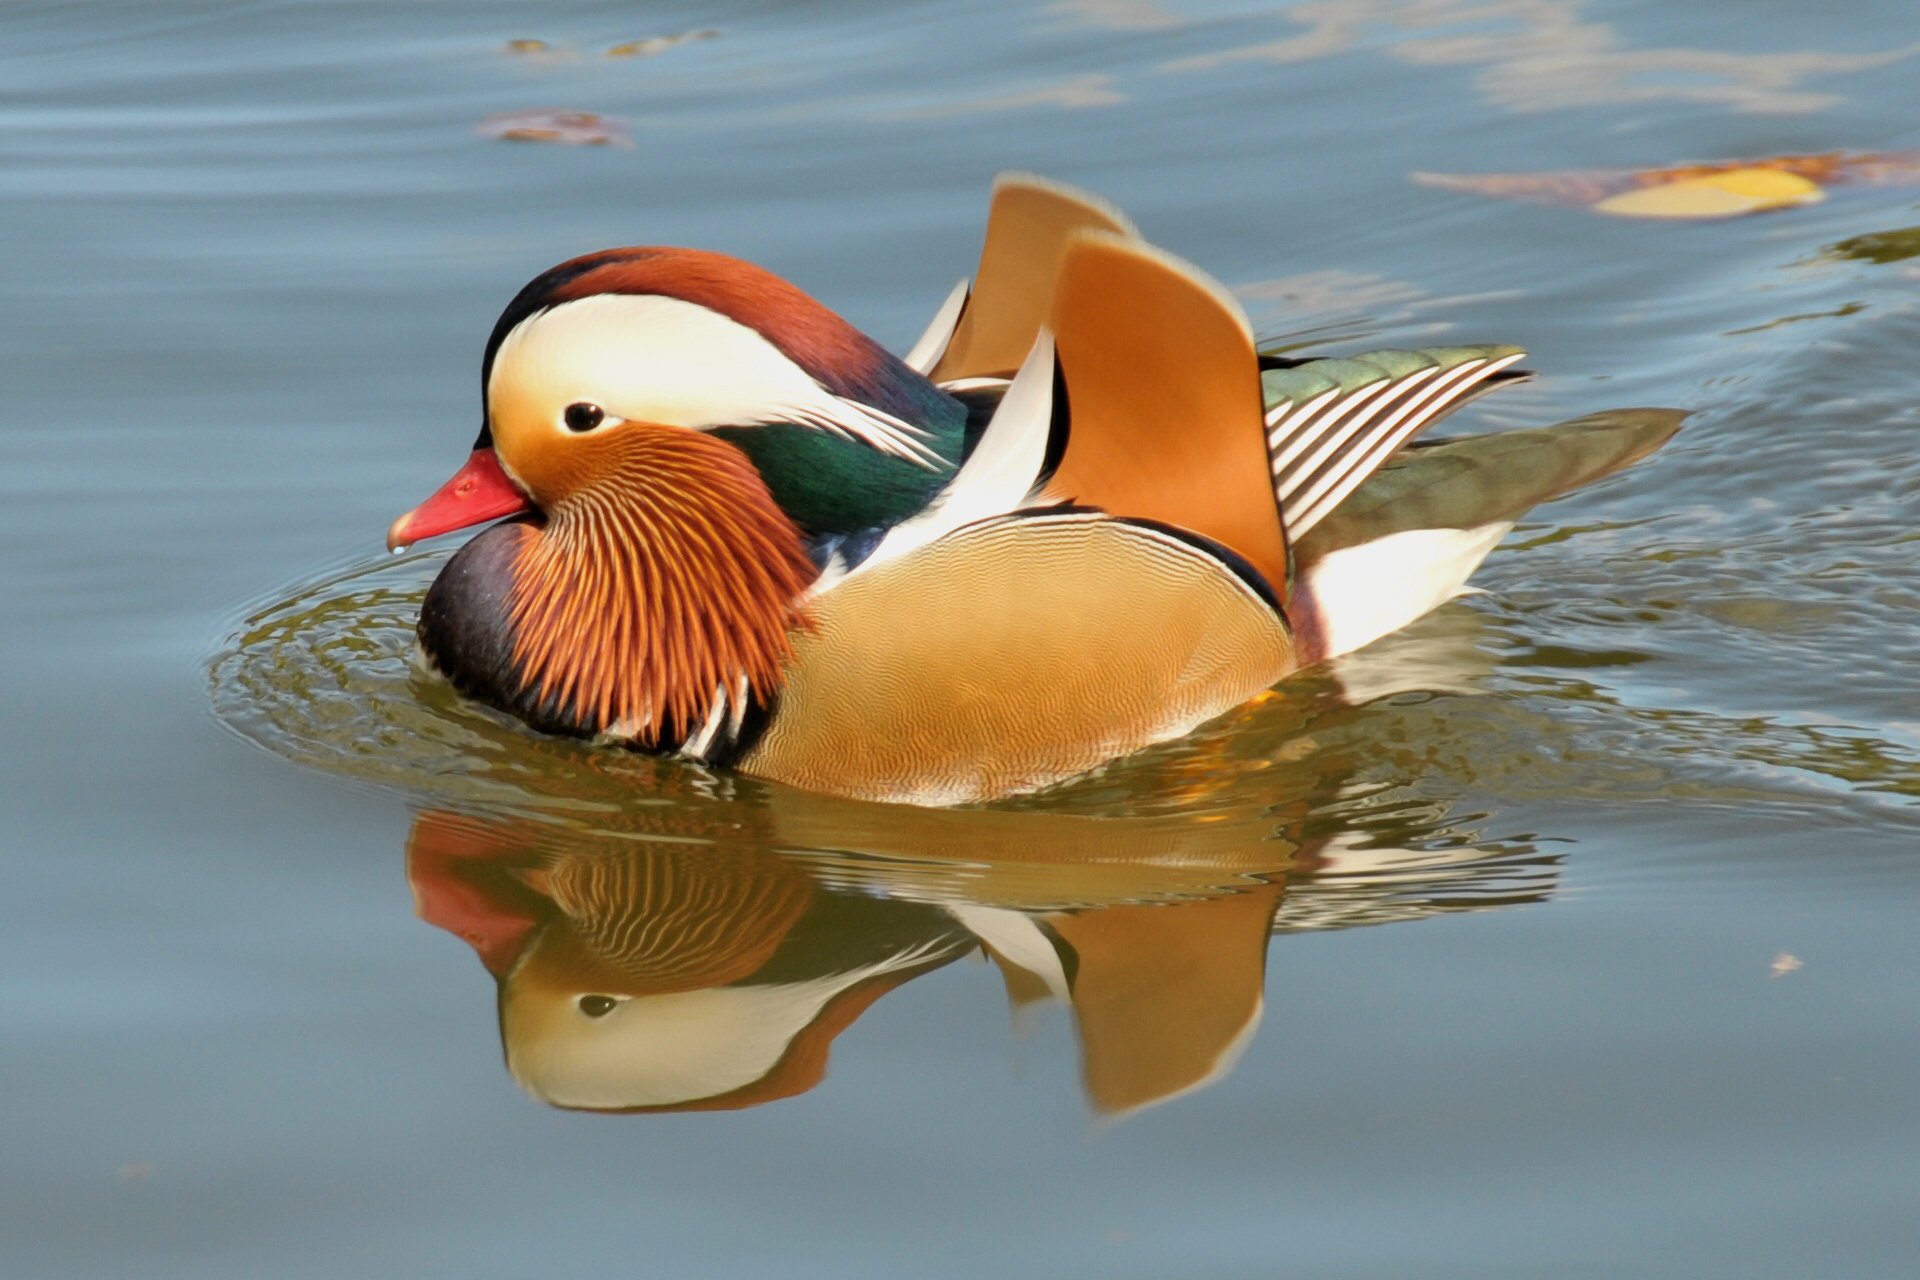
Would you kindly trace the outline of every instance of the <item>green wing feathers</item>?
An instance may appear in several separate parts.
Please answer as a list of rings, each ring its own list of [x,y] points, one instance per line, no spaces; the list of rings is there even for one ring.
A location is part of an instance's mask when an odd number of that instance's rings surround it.
[[[1427,368],[1450,369],[1475,360],[1487,362],[1525,354],[1519,347],[1497,345],[1381,350],[1350,357],[1312,359],[1301,361],[1287,360],[1279,367],[1263,367],[1261,378],[1266,409],[1271,413],[1282,404],[1301,405],[1330,390],[1351,393],[1387,379],[1401,378]],[[1264,356],[1262,361],[1270,366],[1285,358]]]

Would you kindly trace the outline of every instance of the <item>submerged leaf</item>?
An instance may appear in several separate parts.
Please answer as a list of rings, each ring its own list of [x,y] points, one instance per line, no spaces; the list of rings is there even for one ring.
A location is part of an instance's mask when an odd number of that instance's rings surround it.
[[[1898,230],[1866,234],[1840,241],[1828,247],[1828,252],[1835,256],[1883,264],[1900,261],[1920,256],[1920,226]]]
[[[720,32],[713,29],[697,29],[681,33],[643,38],[614,45],[606,50],[606,56],[620,58],[653,56],[680,44],[706,40],[718,37]]]

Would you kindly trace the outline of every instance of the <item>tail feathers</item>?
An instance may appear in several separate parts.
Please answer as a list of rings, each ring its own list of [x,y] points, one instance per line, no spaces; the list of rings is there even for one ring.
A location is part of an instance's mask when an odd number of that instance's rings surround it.
[[[1480,394],[1530,375],[1510,368],[1525,354],[1515,347],[1482,346],[1375,352],[1345,359],[1326,359],[1262,371],[1272,481],[1289,536],[1297,543],[1415,436]]]
[[[1005,173],[996,180],[979,267],[970,290],[964,282],[953,293],[909,355],[908,363],[942,383],[981,377],[1008,377],[1022,365],[1048,315],[1056,277],[1069,240],[1080,231],[1100,231],[1127,238],[1138,234],[1128,217],[1095,195],[1031,174]]]
[[[1554,426],[1464,437],[1410,449],[1388,462],[1294,546],[1297,562],[1303,566],[1331,552],[1406,531],[1422,529],[1468,529],[1516,519],[1536,505],[1590,484],[1653,453],[1676,433],[1687,414],[1681,410],[1641,408],[1604,411]]]
[[[1062,261],[1050,317],[1069,411],[1065,449],[1044,490],[1048,497],[1184,528],[1222,544],[1250,563],[1283,599],[1289,578],[1286,537],[1273,491],[1262,413],[1259,364],[1245,316],[1226,290],[1191,266],[1138,239],[1083,231],[1072,239]]]
[[[1476,567],[1524,513],[1537,504],[1592,483],[1652,453],[1677,431],[1686,413],[1665,408],[1606,411],[1553,427],[1470,437],[1410,449],[1373,474],[1295,546],[1297,583],[1286,607],[1303,665],[1347,653],[1407,624],[1459,593]]]

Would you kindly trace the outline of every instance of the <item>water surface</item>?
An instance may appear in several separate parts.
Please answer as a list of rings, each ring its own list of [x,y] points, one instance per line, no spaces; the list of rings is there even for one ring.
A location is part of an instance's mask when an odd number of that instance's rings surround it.
[[[1190,0],[954,5],[96,3],[10,5],[0,115],[0,221],[8,232],[0,635],[13,662],[0,755],[11,891],[0,908],[0,1235],[9,1276],[514,1276],[593,1267],[676,1275],[1901,1276],[1920,1247],[1920,694],[1914,690],[1920,497],[1920,192],[1839,188],[1817,206],[1722,223],[1658,225],[1414,186],[1410,173],[1579,169],[1916,144],[1920,22],[1900,0],[1647,6],[1607,0],[1252,5]],[[700,244],[760,260],[899,347],[971,264],[992,173],[1032,167],[1103,192],[1238,292],[1265,338],[1338,351],[1402,343],[1517,341],[1543,378],[1475,406],[1461,427],[1529,425],[1630,402],[1699,410],[1658,458],[1529,518],[1478,576],[1479,594],[1182,742],[988,814],[928,814],[840,802],[533,738],[424,681],[405,664],[407,615],[444,550],[384,560],[381,531],[459,463],[475,425],[480,344],[504,300],[552,261],[614,243]],[[603,115],[632,145],[508,144],[476,131],[489,116],[552,108]],[[626,1048],[597,1058],[572,1035],[579,987],[618,997]],[[625,58],[609,46],[709,28],[719,35]]]

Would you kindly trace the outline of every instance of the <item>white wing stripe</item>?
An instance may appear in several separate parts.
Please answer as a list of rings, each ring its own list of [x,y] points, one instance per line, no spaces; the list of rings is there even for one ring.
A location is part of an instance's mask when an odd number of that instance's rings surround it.
[[[1463,402],[1472,389],[1523,358],[1519,352],[1490,362],[1470,362],[1457,368],[1405,405],[1381,429],[1378,435],[1364,440],[1351,456],[1319,478],[1293,505],[1297,513],[1288,523],[1293,537],[1301,536],[1332,511],[1413,435]]]
[[[1372,458],[1375,466],[1386,459],[1381,445],[1389,452],[1428,422],[1435,419],[1453,400],[1452,392],[1471,384],[1490,372],[1482,361],[1469,361],[1448,371],[1416,394],[1405,399],[1396,410],[1350,451],[1321,468],[1289,502],[1296,514],[1290,525],[1302,536],[1324,513],[1320,500],[1352,475],[1363,479],[1374,468],[1361,465]]]
[[[1276,456],[1277,495],[1283,503],[1302,479],[1335,453],[1351,436],[1365,428],[1392,396],[1381,394],[1395,387],[1393,380],[1383,378],[1348,395],[1327,415],[1305,429]],[[1353,419],[1342,429],[1337,429],[1350,414]],[[1295,464],[1294,459],[1305,453],[1306,460]],[[1366,412],[1355,414],[1364,405]]]
[[[1275,425],[1279,418],[1293,408],[1294,402],[1289,400],[1280,402],[1267,411],[1265,419],[1267,425],[1271,428],[1268,437],[1269,450],[1277,447],[1283,434],[1282,429]]]
[[[1366,412],[1359,416],[1355,426],[1368,422],[1394,401],[1430,378],[1436,370],[1432,367],[1415,371],[1400,379],[1388,379],[1367,386],[1354,393],[1356,406],[1365,404]],[[1293,474],[1302,470],[1293,460],[1304,450],[1310,447],[1327,426],[1336,425],[1342,415],[1328,419],[1325,425],[1318,421],[1309,420],[1300,426],[1291,442],[1283,446],[1276,445],[1276,477],[1286,473],[1291,487]]]
[[[1337,387],[1315,397],[1299,407],[1292,415],[1276,425],[1269,435],[1269,439],[1284,438],[1306,421],[1330,400],[1340,394]],[[1284,405],[1273,411],[1277,414]]]

